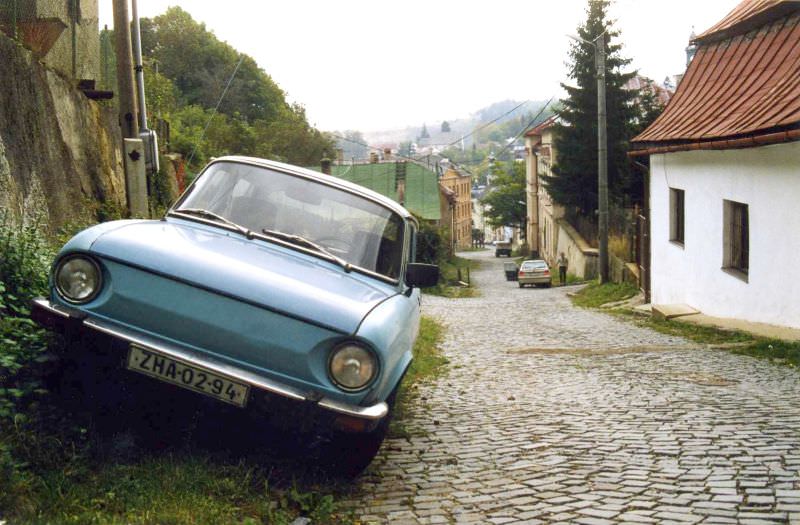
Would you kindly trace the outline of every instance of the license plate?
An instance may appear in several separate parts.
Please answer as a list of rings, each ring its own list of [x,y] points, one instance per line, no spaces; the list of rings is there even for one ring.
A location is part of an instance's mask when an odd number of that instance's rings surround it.
[[[127,368],[160,380],[197,392],[208,395],[221,401],[241,407],[246,405],[249,394],[249,385],[238,382],[226,377],[154,352],[131,343],[128,355]]]

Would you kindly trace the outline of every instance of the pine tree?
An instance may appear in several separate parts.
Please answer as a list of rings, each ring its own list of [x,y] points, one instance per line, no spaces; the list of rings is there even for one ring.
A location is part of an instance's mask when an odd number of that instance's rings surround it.
[[[592,218],[597,207],[597,88],[594,45],[575,42],[569,53],[571,63],[569,75],[576,85],[561,84],[568,94],[557,113],[560,118],[555,131],[554,142],[556,157],[551,176],[543,176],[544,184],[555,201]],[[636,74],[621,72],[631,61],[620,56],[621,45],[610,42],[620,35],[613,27],[613,22],[606,17],[610,0],[588,0],[587,21],[577,29],[580,39],[592,42],[605,31],[604,43],[606,54],[606,93],[609,197],[611,202],[622,203],[628,200],[629,190],[635,186],[626,154],[629,140],[633,135],[636,116],[635,103],[636,92],[622,88]]]

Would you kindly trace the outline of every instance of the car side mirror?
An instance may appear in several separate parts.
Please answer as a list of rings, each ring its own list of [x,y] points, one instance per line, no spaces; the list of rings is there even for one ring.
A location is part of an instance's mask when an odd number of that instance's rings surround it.
[[[435,265],[419,263],[409,263],[406,272],[405,281],[408,286],[421,288],[434,286],[438,284],[439,276],[439,267]]]

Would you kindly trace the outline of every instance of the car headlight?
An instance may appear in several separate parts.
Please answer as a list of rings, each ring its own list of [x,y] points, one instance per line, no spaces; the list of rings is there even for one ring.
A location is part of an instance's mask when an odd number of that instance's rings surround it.
[[[353,391],[362,389],[370,383],[377,373],[378,363],[372,351],[358,344],[350,342],[342,344],[335,348],[331,354],[329,365],[330,376],[335,384],[344,390]]]
[[[64,258],[58,264],[54,276],[55,287],[58,294],[68,302],[80,304],[89,302],[96,297],[102,286],[101,272],[98,264],[92,259],[83,255],[72,255]]]

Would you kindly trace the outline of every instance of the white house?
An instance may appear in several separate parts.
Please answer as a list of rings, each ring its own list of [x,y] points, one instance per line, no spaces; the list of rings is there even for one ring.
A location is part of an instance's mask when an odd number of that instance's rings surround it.
[[[791,0],[745,0],[717,24],[694,39],[698,49],[679,87],[663,114],[634,141],[634,156],[649,156],[650,251],[651,304],[686,304],[709,315],[800,328],[800,264],[800,71],[800,2]]]

